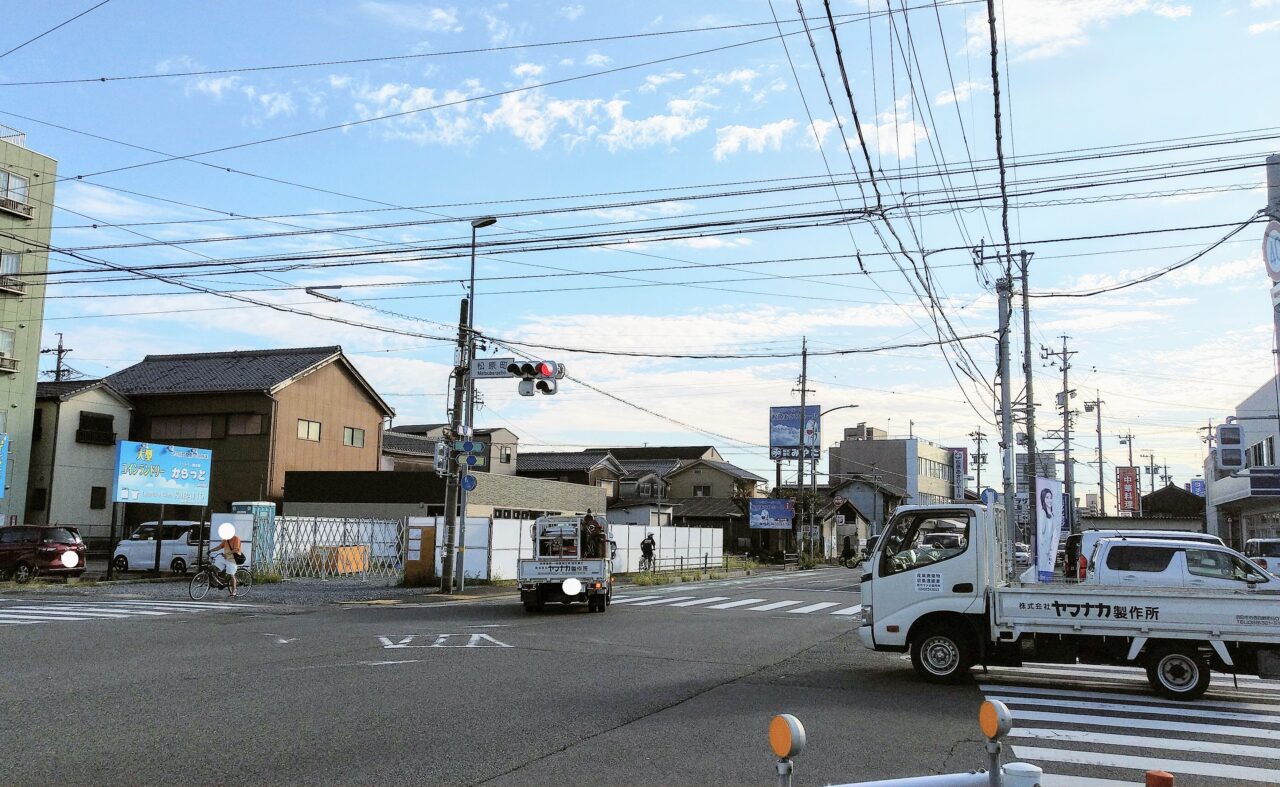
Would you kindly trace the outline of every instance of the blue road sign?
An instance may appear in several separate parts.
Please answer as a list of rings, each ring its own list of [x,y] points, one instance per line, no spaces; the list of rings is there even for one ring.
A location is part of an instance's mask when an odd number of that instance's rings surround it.
[[[998,498],[997,491],[989,487],[983,489],[980,494],[980,498],[984,505],[990,506],[995,503]]]
[[[473,491],[477,486],[478,482],[475,475],[468,474],[461,477],[460,484],[462,489],[468,492]]]

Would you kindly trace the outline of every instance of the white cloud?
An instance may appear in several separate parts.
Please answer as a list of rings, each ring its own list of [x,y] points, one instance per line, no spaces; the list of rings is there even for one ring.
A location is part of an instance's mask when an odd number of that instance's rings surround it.
[[[780,78],[776,78],[765,87],[753,93],[752,98],[753,102],[760,103],[764,101],[771,93],[782,92],[788,89],[785,81]]]
[[[647,75],[644,84],[639,88],[639,92],[644,93],[650,93],[655,92],[658,87],[666,83],[684,79],[686,75],[684,73],[676,71],[668,71],[661,74]]]
[[[861,127],[862,133],[869,146],[876,148],[880,154],[892,156],[899,160],[914,157],[916,146],[929,138],[927,129],[914,121],[908,111],[908,99],[904,98],[895,102],[894,110],[877,115],[875,123],[863,123]]]
[[[600,67],[610,64],[612,62],[612,58],[606,55],[599,53],[591,53],[583,61],[586,65]]]
[[[453,8],[443,8],[414,3],[395,3],[367,0],[359,6],[363,12],[382,22],[425,32],[461,32],[464,28],[458,21],[457,10]]]
[[[584,14],[585,10],[584,5],[562,6],[557,13],[566,19],[571,22],[576,20]]]
[[[536,91],[504,95],[497,109],[484,115],[485,126],[490,129],[501,128],[511,133],[532,149],[540,149],[557,133],[570,147],[593,140],[605,145],[611,152],[671,143],[705,128],[708,120],[694,116],[701,103],[687,100],[674,100],[668,104],[669,114],[660,114],[638,119],[627,118],[625,112],[627,101],[615,100],[606,102],[600,99],[551,99]]]
[[[543,66],[531,63],[522,63],[511,69],[515,75],[522,78],[536,77],[541,75],[546,70]]]
[[[336,89],[344,89],[350,85],[352,81],[351,77],[347,75],[328,75],[328,83],[331,88]]]
[[[1051,58],[1069,49],[1087,45],[1092,30],[1104,27],[1113,21],[1141,14],[1150,14],[1169,19],[1184,17],[1191,13],[1190,6],[1158,0],[1005,0],[1002,27],[1006,44],[1021,59]],[[987,52],[989,47],[989,30],[985,15],[975,14],[966,22],[969,35],[967,48],[970,53]]]
[[[990,92],[990,85],[982,82],[963,81],[956,85],[954,91],[946,90],[939,93],[935,99],[935,106],[943,106],[954,103],[966,102],[975,91]]]
[[[1255,9],[1275,6],[1280,0],[1251,0],[1250,6]]]
[[[668,106],[671,113],[666,115],[659,114],[636,120],[627,119],[624,115],[625,101],[615,100],[605,104],[605,112],[613,124],[609,130],[601,134],[599,138],[611,152],[661,144],[669,145],[676,141],[705,129],[708,123],[707,119],[692,116],[696,108],[691,102],[672,101]]]
[[[225,93],[233,91],[241,84],[242,80],[237,76],[228,76],[226,77],[204,77],[194,80],[187,88],[188,93],[192,92],[203,93],[221,99]]]
[[[592,136],[596,130],[592,122],[603,102],[599,99],[548,99],[538,90],[504,95],[497,109],[482,116],[487,129],[505,129],[531,149],[541,149],[554,133],[559,133],[562,129],[574,136]]]
[[[714,83],[728,86],[739,85],[744,92],[751,92],[752,82],[760,77],[759,72],[749,68],[744,68],[718,74],[710,79]]]
[[[99,220],[115,223],[172,218],[172,215],[154,206],[141,202],[121,193],[91,185],[87,183],[74,181],[60,186],[57,201],[59,207],[87,215]]]
[[[1267,22],[1253,24],[1248,27],[1249,34],[1256,35],[1280,30],[1280,19]]]
[[[467,80],[460,89],[438,90],[434,88],[403,83],[386,83],[376,87],[364,84],[352,88],[351,92],[355,102],[354,109],[361,120],[409,112],[414,113],[391,118],[376,125],[386,137],[404,139],[422,144],[434,143],[447,145],[466,144],[473,141],[476,131],[472,103],[462,103],[430,111],[416,111],[437,105],[461,101],[487,92],[476,80]]]
[[[735,125],[718,128],[716,143],[713,149],[713,155],[718,162],[727,156],[738,152],[745,147],[748,151],[760,153],[767,149],[779,150],[783,138],[798,124],[790,118],[756,127]]]
[[[263,93],[257,97],[265,112],[267,119],[280,115],[292,115],[296,110],[296,105],[289,93]]]

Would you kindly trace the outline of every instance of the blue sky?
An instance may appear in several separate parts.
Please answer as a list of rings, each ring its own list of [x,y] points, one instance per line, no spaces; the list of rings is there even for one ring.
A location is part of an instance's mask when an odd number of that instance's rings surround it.
[[[866,171],[821,2],[805,1],[813,45],[799,24],[794,2],[608,3],[228,2],[204,5],[114,0],[0,60],[0,122],[27,131],[29,146],[60,161],[60,183],[53,245],[124,266],[371,251],[360,266],[291,269],[246,261],[193,282],[306,311],[418,334],[451,334],[468,262],[460,257],[407,260],[389,245],[466,244],[471,216],[496,214],[499,225],[481,231],[482,248],[477,325],[492,336],[536,344],[618,351],[733,355],[797,351],[804,335],[815,352],[936,340],[928,311],[866,220],[832,224],[830,213],[863,207],[849,173]],[[1265,203],[1262,157],[1276,146],[1277,123],[1265,68],[1280,41],[1280,1],[1008,0],[998,4],[1006,152],[1011,161],[1013,247],[1033,249],[1032,291],[1077,291],[1123,281],[1181,260],[1224,235],[1226,227],[1125,236],[1126,232],[1242,222]],[[907,249],[926,249],[934,292],[958,335],[994,332],[996,303],[966,248],[1000,238],[998,199],[947,210],[947,199],[997,194],[985,3],[891,2],[892,18],[881,3],[831,3],[869,157],[892,213]],[[1269,377],[1271,330],[1257,225],[1187,267],[1154,282],[1090,298],[1035,300],[1031,338],[1038,347],[1070,334],[1078,402],[1101,396],[1107,461],[1122,457],[1114,435],[1131,430],[1181,482],[1198,472],[1204,447],[1195,428],[1223,415]],[[151,281],[66,273],[47,292],[46,343],[64,332],[75,368],[99,376],[150,354],[339,343],[398,410],[397,423],[442,420],[449,345],[260,308]],[[527,447],[712,442],[730,459],[767,477],[767,406],[793,404],[799,358],[680,360],[530,350],[567,363],[570,373],[645,410],[567,380],[558,396],[522,399],[507,381],[484,382],[481,424],[512,427]],[[811,359],[811,386],[823,407],[859,404],[825,419],[825,443],[859,421],[960,446],[990,412],[990,393],[958,372],[975,412],[935,347]],[[0,50],[17,45],[92,5],[89,1],[10,4]],[[1102,158],[1098,148],[1204,136],[1223,144]],[[614,245],[537,251],[517,247],[618,231]],[[1041,421],[1052,420],[1056,369],[1036,367]],[[979,378],[993,375],[993,342],[967,342]],[[1077,455],[1093,460],[1093,416],[1081,416]],[[343,285],[338,305],[290,288]],[[329,65],[190,75],[174,74],[322,62]],[[701,222],[739,222],[720,234],[687,229]],[[766,218],[771,231],[741,232],[744,217]],[[236,146],[187,161],[145,162]],[[52,270],[94,267],[55,256]]]

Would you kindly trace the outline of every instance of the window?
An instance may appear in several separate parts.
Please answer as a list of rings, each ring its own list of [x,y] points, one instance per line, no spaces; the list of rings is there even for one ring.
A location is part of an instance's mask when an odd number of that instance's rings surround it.
[[[1252,564],[1226,552],[1207,550],[1187,549],[1186,554],[1188,571],[1191,575],[1247,582],[1263,582],[1267,581],[1264,575]]]
[[[42,439],[43,427],[43,409],[38,407],[34,411],[32,435],[32,443],[38,442]]]
[[[90,508],[96,510],[105,509],[106,505],[107,491],[106,487],[100,486],[91,487],[90,504]]]
[[[967,548],[970,523],[968,513],[957,512],[953,514],[931,515],[923,513],[906,515],[892,523],[883,537],[884,544],[880,551],[881,557],[881,573],[886,576],[941,562],[963,553]]]
[[[228,435],[258,435],[262,433],[262,414],[250,413],[244,414],[232,414],[228,416]]]
[[[598,482],[599,487],[604,490],[606,497],[611,498],[616,497],[616,481],[612,480],[602,480]]]
[[[639,484],[637,492],[640,496],[650,497],[654,496],[654,484],[648,481],[647,483]]]
[[[10,172],[0,170],[0,197],[25,204],[28,196],[29,179]]]
[[[693,488],[693,497],[711,497],[711,485],[695,485]]]
[[[500,446],[500,462],[504,464],[508,464],[512,463],[513,453],[511,446],[507,445]]]
[[[15,352],[16,331],[9,329],[0,329],[0,355],[13,357]]]
[[[23,534],[21,528],[6,527],[0,530],[0,544],[6,544],[21,543]]]
[[[46,510],[47,502],[47,488],[31,488],[28,500],[28,510],[37,512]]]
[[[114,415],[84,411],[80,413],[79,424],[75,437],[76,442],[81,443],[99,445],[114,445],[116,436],[113,425]]]
[[[320,442],[321,428],[321,423],[319,422],[302,419],[298,419],[298,424],[297,435],[298,439],[316,442]]]
[[[343,442],[343,446],[358,447],[365,447],[365,430],[360,428],[348,427],[344,427]],[[317,440],[318,438],[318,428],[317,430]]]
[[[1141,572],[1161,572],[1166,570],[1176,550],[1171,548],[1117,545],[1112,547],[1107,556],[1106,564],[1109,569],[1115,570]]]
[[[213,417],[209,415],[188,415],[184,416],[163,416],[151,418],[151,439],[156,440],[185,439],[211,439],[213,434]]]
[[[42,531],[42,543],[75,544],[82,543],[78,534],[74,529],[59,527],[54,528],[47,528]]]
[[[20,261],[22,255],[12,252],[0,252],[0,275],[9,276],[18,275],[21,271]]]
[[[1276,464],[1274,446],[1274,438],[1268,437],[1263,440],[1250,446],[1246,453],[1246,462],[1248,467],[1272,466]]]

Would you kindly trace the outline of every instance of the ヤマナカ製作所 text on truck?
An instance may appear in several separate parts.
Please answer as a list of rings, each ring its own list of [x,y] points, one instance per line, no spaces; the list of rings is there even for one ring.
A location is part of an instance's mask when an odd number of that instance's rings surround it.
[[[607,522],[589,514],[585,516],[555,516],[538,518],[531,527],[534,557],[517,561],[517,577],[521,598],[527,612],[540,611],[548,603],[564,603],[585,602],[590,612],[604,612],[611,602],[613,582],[613,562],[616,546],[610,537]]]
[[[1280,678],[1280,592],[1262,589],[1255,583],[1242,583],[1242,588],[1114,586],[1083,583],[1033,583],[1018,580],[1003,507],[957,504],[900,507],[886,527],[862,579],[863,618],[858,635],[864,645],[877,651],[910,652],[914,670],[929,682],[958,682],[975,664],[1017,666],[1025,662],[1123,664],[1143,667],[1154,690],[1167,697],[1188,700],[1201,696],[1208,687],[1211,670]],[[949,539],[927,538],[940,531],[957,536]]]

